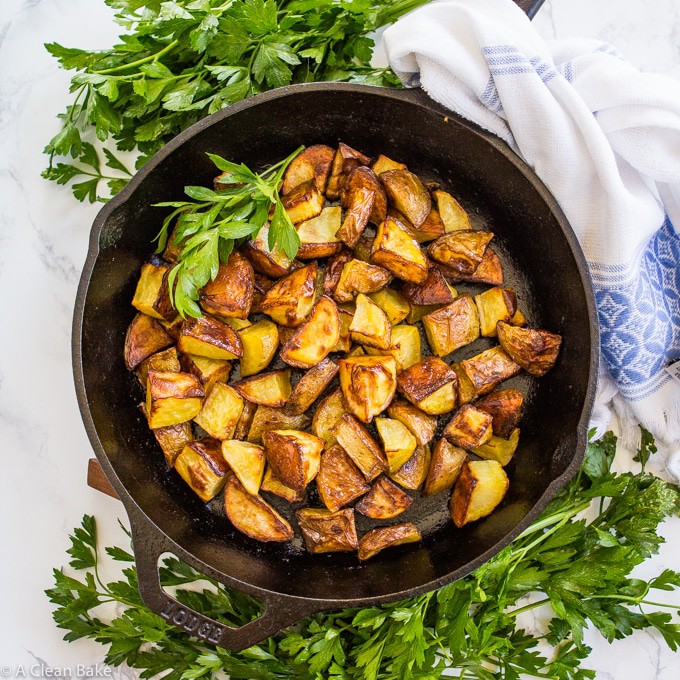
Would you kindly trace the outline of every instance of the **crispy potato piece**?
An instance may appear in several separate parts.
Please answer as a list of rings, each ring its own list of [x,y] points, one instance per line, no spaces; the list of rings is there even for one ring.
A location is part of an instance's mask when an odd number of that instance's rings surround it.
[[[216,383],[209,395],[205,400],[201,411],[193,420],[212,437],[219,440],[223,440],[232,438],[237,424],[243,411],[243,399],[237,391],[224,383]]]
[[[259,231],[255,239],[248,242],[244,247],[244,254],[252,264],[254,270],[268,277],[275,278],[279,278],[289,273],[293,265],[293,261],[278,246],[271,250],[268,243],[270,225],[267,221]]]
[[[303,375],[295,386],[287,403],[284,409],[285,413],[292,415],[298,415],[305,412],[320,395],[333,379],[337,373],[339,369],[338,365],[328,357],[321,362],[307,371]]]
[[[354,512],[351,508],[343,509],[333,512],[325,509],[309,508],[304,508],[297,511],[296,515],[308,551],[313,554],[332,552],[352,551],[357,549],[358,543],[354,519]]]
[[[494,435],[501,438],[507,439],[518,424],[521,414],[521,409],[523,402],[523,396],[517,389],[505,389],[503,390],[496,390],[479,400],[475,405],[475,407],[488,413],[493,417],[492,426]]]
[[[175,461],[178,456],[187,444],[193,441],[193,435],[190,420],[176,425],[153,429],[152,431],[156,439],[162,450],[169,467],[174,467]]]
[[[325,441],[328,447],[337,441],[333,429],[342,415],[350,412],[349,408],[340,389],[336,389],[325,397],[318,406],[314,414],[312,424],[312,432]]]
[[[365,356],[366,352],[364,348],[360,345],[355,345],[345,356],[344,358],[349,358],[359,356]],[[379,350],[375,350],[376,352],[380,352]]]
[[[456,411],[444,430],[443,435],[456,446],[468,449],[487,443],[492,437],[492,416],[470,404],[466,404]]]
[[[281,194],[286,195],[298,186],[313,179],[319,192],[324,194],[335,152],[331,147],[321,144],[306,147],[289,165],[284,175]]]
[[[405,319],[408,314],[410,309],[410,305],[407,299],[403,295],[391,288],[388,287],[369,295],[370,299],[384,311],[392,325],[395,326]]]
[[[453,487],[468,456],[465,450],[455,446],[446,439],[442,437],[433,447],[431,459],[425,480],[422,492],[424,496],[433,495]]]
[[[485,337],[496,337],[496,323],[499,321],[507,321],[514,316],[517,306],[516,294],[514,290],[505,288],[495,287],[487,290],[482,293],[475,296],[475,301],[479,314],[479,323],[481,335]]]
[[[323,290],[326,295],[333,295],[341,276],[344,267],[346,263],[354,259],[353,253],[348,250],[342,250],[339,254],[334,256],[329,259],[326,265],[323,276]]]
[[[409,171],[404,169],[387,171],[381,174],[380,178],[392,203],[409,221],[416,229],[420,228],[428,216],[432,207],[430,195],[418,177]]]
[[[340,323],[340,336],[338,341],[331,351],[334,352],[349,352],[351,347],[350,328],[354,314],[355,313],[338,305],[338,311]]]
[[[385,287],[392,279],[391,273],[382,267],[361,261],[362,260],[353,259],[344,264],[337,284],[332,295],[339,302],[352,302],[359,292],[368,295],[374,293]]]
[[[459,363],[473,384],[477,395],[481,396],[487,394],[503,381],[517,374],[521,369],[520,365],[511,359],[500,346],[495,346]]]
[[[232,367],[231,361],[221,360],[187,354],[182,354],[180,361],[183,370],[197,376],[202,383],[205,394],[209,395],[212,389],[217,382],[227,382],[231,373]]]
[[[436,267],[429,267],[426,278],[421,284],[409,283],[404,284],[401,290],[402,294],[411,304],[420,306],[429,305],[445,305],[453,302],[457,295],[457,291],[449,285],[440,270]]]
[[[438,421],[437,417],[426,413],[404,399],[398,398],[393,401],[388,408],[388,415],[392,418],[404,424],[415,436],[418,444],[422,446],[429,444],[434,436]]]
[[[237,423],[233,434],[233,438],[239,440],[245,440],[249,434],[257,409],[260,408],[257,404],[244,400],[241,415]],[[261,407],[265,409],[269,407]]]
[[[402,225],[393,216],[389,215],[378,226],[371,253],[372,262],[381,266],[390,271],[399,278],[408,282],[419,284],[426,280],[428,272],[428,265],[425,256],[417,242]]]
[[[444,224],[437,209],[432,207],[425,220],[418,229],[412,226],[409,230],[418,243],[423,243],[433,240],[446,233]]]
[[[360,539],[358,549],[358,558],[363,561],[371,558],[386,548],[421,541],[422,537],[419,531],[415,525],[411,523],[404,523],[387,527],[378,527],[370,531]]]
[[[240,319],[233,317],[224,319],[224,322],[234,330],[238,332],[253,325],[253,323],[247,319]],[[253,309],[253,313],[259,313],[256,312]]]
[[[214,439],[205,438],[189,442],[175,460],[175,468],[181,477],[204,502],[208,502],[218,494],[226,484],[230,472],[229,467],[222,456],[220,442]]]
[[[336,444],[332,446],[322,454],[320,467],[316,480],[319,495],[322,501],[331,512],[335,512],[369,491],[371,487],[366,483],[362,474],[342,447]]]
[[[417,327],[409,325],[402,324],[392,328],[390,348],[383,350],[366,347],[366,351],[372,355],[390,355],[394,357],[397,363],[397,371],[399,372],[421,361],[421,347],[420,334]]]
[[[433,194],[440,216],[445,228],[446,233],[472,229],[469,218],[466,212],[451,194],[441,190],[435,190]]]
[[[336,150],[331,169],[331,171],[326,190],[326,195],[328,199],[333,200],[340,198],[341,192],[351,171],[360,166],[366,166],[370,164],[370,158],[356,150],[341,142]]]
[[[526,318],[522,312],[518,307],[513,317],[509,321],[510,324],[516,326],[526,326],[527,322]]]
[[[305,497],[305,492],[292,489],[281,482],[273,473],[271,467],[267,466],[265,472],[260,488],[260,491],[268,492],[285,499],[290,503],[294,503],[303,501]]]
[[[297,186],[285,195],[281,197],[282,204],[292,223],[295,224],[314,218],[320,214],[324,206],[324,198],[317,188],[315,179],[312,179]]]
[[[457,397],[457,375],[445,362],[435,357],[429,357],[401,372],[398,377],[398,390],[405,395],[407,399],[423,411],[432,415],[438,415],[449,412],[455,408]]]
[[[361,186],[354,189],[341,226],[337,233],[338,238],[348,246],[353,249],[358,243],[373,211],[376,198],[376,193],[368,188]]]
[[[342,414],[333,429],[337,442],[346,452],[367,480],[371,481],[382,472],[386,472],[389,466],[380,447],[367,430],[352,414]]]
[[[412,304],[406,319],[409,324],[414,324],[421,320],[425,315],[437,310],[443,306],[438,304],[430,305],[416,305]]]
[[[430,447],[418,445],[412,456],[396,471],[389,475],[392,480],[406,489],[415,490],[419,489],[425,480],[430,464],[431,456]]]
[[[124,360],[128,369],[133,370],[149,357],[172,345],[172,339],[159,323],[154,319],[144,314],[138,313],[133,319],[127,330],[124,347]]]
[[[177,346],[180,352],[220,360],[231,360],[242,357],[243,349],[240,335],[228,325],[207,315],[200,318],[188,318],[183,322]]]
[[[290,540],[293,536],[293,531],[289,523],[268,503],[258,495],[251,495],[247,493],[236,475],[231,475],[225,490],[225,510],[228,518],[235,528],[251,538],[264,542],[284,542]]]
[[[254,290],[254,273],[252,265],[238,250],[231,253],[227,261],[220,264],[217,275],[214,280],[208,282],[201,290],[199,294],[199,304],[204,311],[221,319],[234,317],[240,319],[247,319],[251,308]]]
[[[353,253],[355,258],[365,262],[370,262],[371,252],[374,237],[367,233],[363,233],[358,240],[353,249]]]
[[[391,339],[391,325],[385,312],[365,295],[360,293],[356,300],[356,309],[349,327],[351,340],[362,345],[385,350],[390,347]]]
[[[196,377],[188,373],[174,372],[164,372],[150,370],[147,377],[146,400],[145,405],[149,426],[153,429],[175,425],[192,419],[200,412],[204,393],[202,386]]]
[[[182,317],[178,315],[173,321],[159,320],[160,324],[172,339],[175,344],[178,341],[183,321]],[[514,320],[511,322],[517,325],[525,325],[520,323],[515,323]]]
[[[407,166],[403,163],[397,162],[382,154],[381,153],[371,167],[374,173],[378,176],[384,172],[391,170],[406,170]]]
[[[489,247],[487,247],[480,263],[472,274],[465,276],[463,280],[472,283],[484,283],[496,286],[501,286],[504,281],[504,275],[501,261],[496,253]]]
[[[413,498],[407,494],[385,477],[380,477],[373,485],[370,491],[356,504],[355,509],[362,514],[373,519],[390,519],[402,513],[408,509],[413,502]]]
[[[384,417],[376,418],[375,422],[380,438],[382,442],[385,455],[387,459],[390,473],[396,472],[406,461],[410,459],[416,449],[417,443],[416,438],[404,424],[397,420]]]
[[[480,334],[480,326],[478,310],[474,300],[468,293],[461,295],[448,305],[424,316],[422,321],[430,347],[437,356],[444,356],[476,340]]]
[[[428,255],[442,266],[445,272],[457,276],[463,277],[471,275],[481,263],[486,249],[493,236],[492,232],[477,230],[465,230],[461,231],[455,231],[445,235],[432,242],[428,248]]]
[[[246,378],[234,384],[235,389],[246,399],[254,403],[276,408],[281,407],[287,402],[292,390],[289,369],[282,369]]]
[[[140,275],[132,302],[132,306],[142,313],[155,319],[171,321],[178,315],[171,302],[167,280],[170,267],[165,265],[147,263],[142,266]]]
[[[264,473],[265,461],[264,449],[260,446],[252,443],[234,440],[224,440],[221,447],[222,455],[243,486],[246,492],[253,496],[258,494]]]
[[[297,270],[278,281],[264,294],[259,306],[260,311],[267,315],[280,325],[291,327],[297,327],[303,322],[313,307],[316,295],[316,283],[318,268],[317,263],[314,262]]]
[[[481,458],[496,461],[505,467],[510,462],[518,447],[520,432],[519,428],[514,428],[507,439],[493,435],[488,442],[482,445],[472,448],[471,451]]]
[[[135,372],[142,386],[145,388],[149,370],[176,372],[182,371],[177,351],[175,347],[169,347],[168,349],[155,353],[140,363]]]
[[[466,524],[477,520],[488,515],[497,507],[504,497],[509,486],[509,480],[502,466],[496,460],[481,460],[479,461],[467,461],[463,466],[450,501],[450,509],[452,518],[457,527],[461,528]]]
[[[321,453],[324,447],[324,441],[312,434],[295,430],[271,430],[263,433],[263,444],[267,461],[276,477],[287,486],[298,491],[304,490],[307,484],[315,478],[319,469]]]
[[[297,257],[303,260],[332,256],[340,252],[343,246],[337,234],[341,226],[341,206],[329,206],[324,208],[318,216],[297,225],[297,230],[301,241]]]
[[[307,428],[310,422],[309,417],[303,414],[295,416],[288,415],[280,408],[274,408],[263,405],[259,405],[254,416],[248,433],[247,440],[253,443],[262,443],[263,433],[270,430],[283,429],[293,429],[303,431]]]
[[[245,328],[239,332],[243,347],[243,354],[240,361],[241,377],[247,377],[258,373],[268,366],[275,355],[279,345],[279,331],[277,326],[271,321],[264,319]]]
[[[397,386],[396,373],[396,360],[391,356],[355,356],[338,361],[340,368],[339,375],[341,388],[347,404],[352,413],[364,423],[371,422],[374,416],[385,410],[393,398]]]
[[[316,304],[306,321],[284,345],[280,353],[281,359],[292,366],[305,369],[312,367],[323,361],[340,339],[340,321],[337,307],[331,298],[323,295]]]
[[[343,189],[341,196],[342,204],[346,209],[350,210],[355,201],[354,197],[356,192],[363,192],[365,189],[374,194],[374,198],[369,218],[369,222],[378,225],[384,220],[387,214],[387,197],[383,185],[372,170],[364,165],[356,168],[351,172]]]
[[[458,405],[460,406],[475,400],[477,397],[477,393],[475,384],[468,375],[467,373],[459,363],[451,363],[450,366],[456,373],[458,377]]]
[[[546,374],[553,366],[557,360],[562,340],[561,336],[546,330],[521,328],[500,321],[497,325],[497,331],[499,340],[503,349],[511,358],[515,362],[533,376],[540,377]]]

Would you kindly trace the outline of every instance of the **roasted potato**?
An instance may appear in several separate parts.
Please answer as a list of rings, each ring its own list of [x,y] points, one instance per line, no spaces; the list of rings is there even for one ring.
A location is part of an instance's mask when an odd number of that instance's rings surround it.
[[[294,416],[286,414],[282,408],[274,408],[259,404],[252,420],[248,433],[247,440],[253,443],[262,443],[263,435],[265,431],[280,429],[290,429],[303,431],[309,426],[310,418],[304,414]]]
[[[450,509],[452,518],[457,527],[462,527],[466,524],[477,520],[490,514],[504,498],[509,485],[509,480],[502,466],[496,460],[481,460],[477,461],[468,461],[463,465],[450,501]]]
[[[481,458],[489,460],[495,460],[503,466],[505,466],[509,463],[516,451],[519,443],[520,429],[515,427],[510,433],[507,439],[494,435],[486,443],[471,449],[471,451]]]
[[[281,198],[282,205],[293,225],[313,218],[320,214],[324,206],[325,202],[323,195],[318,190],[315,179],[312,179],[297,186]]]
[[[350,173],[341,194],[342,205],[350,212],[355,202],[355,195],[358,193],[362,194],[366,191],[373,193],[374,197],[370,214],[368,220],[375,225],[380,224],[385,218],[387,214],[387,196],[381,182],[373,171],[369,168],[365,166],[359,166]],[[347,240],[343,239],[350,247],[354,247]]]
[[[146,388],[146,384],[149,370],[176,372],[182,371],[178,354],[175,347],[171,347],[167,349],[153,354],[139,364],[135,372],[142,386]]]
[[[275,408],[284,406],[292,391],[289,369],[282,369],[249,377],[234,384],[235,389],[246,399],[251,402]]]
[[[370,158],[356,150],[343,143],[340,143],[335,153],[331,168],[331,172],[326,189],[326,195],[329,200],[336,200],[340,198],[341,192],[351,171],[360,166],[368,166],[370,163]]]
[[[237,423],[233,434],[233,438],[239,440],[246,440],[251,429],[255,414],[259,407],[266,409],[269,407],[260,407],[257,405],[244,399],[241,415]]]
[[[178,315],[171,302],[167,280],[170,267],[165,265],[147,263],[142,266],[140,276],[131,305],[145,315],[157,319],[171,321]]]
[[[396,472],[406,461],[410,459],[416,449],[417,443],[416,438],[404,424],[397,420],[384,417],[376,418],[375,422],[383,447],[384,452],[387,459],[390,473]]]
[[[293,536],[293,530],[287,521],[266,501],[258,495],[248,494],[239,480],[235,475],[231,475],[225,490],[225,511],[230,521],[237,530],[250,537],[263,542],[284,542],[290,540]]]
[[[296,327],[303,323],[313,307],[316,295],[316,283],[318,267],[315,262],[297,270],[276,282],[264,295],[259,305],[259,310],[281,325],[289,327]]]
[[[429,444],[434,436],[438,421],[437,417],[426,413],[404,399],[398,398],[393,401],[388,408],[388,415],[392,418],[402,423],[414,434],[418,444],[422,446]]]
[[[389,214],[378,226],[372,248],[371,257],[372,262],[385,268],[399,278],[410,283],[421,284],[426,280],[428,273],[428,263],[418,243],[402,224]]]
[[[339,282],[345,265],[354,258],[353,253],[348,250],[344,250],[329,259],[326,265],[323,276],[323,290],[326,295],[333,295],[336,288]],[[338,301],[343,303],[342,299]],[[348,300],[343,301],[348,302]]]
[[[333,513],[368,492],[371,488],[366,482],[362,474],[342,447],[336,444],[332,446],[322,454],[319,471],[316,478],[316,482],[320,498],[326,507]]]
[[[454,301],[457,296],[457,291],[448,283],[439,269],[433,266],[428,269],[427,276],[423,282],[418,284],[412,283],[407,283],[401,287],[402,296],[410,303],[418,306],[433,305],[446,305]]]
[[[397,162],[382,154],[381,153],[371,167],[374,173],[378,176],[387,171],[392,170],[406,170],[407,166],[403,163]]]
[[[209,395],[214,385],[218,382],[227,383],[232,369],[232,362],[187,354],[182,354],[180,361],[183,370],[197,376],[202,383],[205,394]]]
[[[240,361],[240,369],[242,377],[250,376],[258,373],[268,366],[275,355],[279,345],[279,331],[277,326],[271,321],[264,319],[239,331],[243,347],[243,354]]]
[[[358,549],[358,542],[354,519],[354,512],[351,508],[343,509],[333,512],[325,509],[305,508],[295,512],[307,549],[310,553],[318,553],[352,551]]]
[[[149,426],[153,429],[175,425],[192,419],[200,412],[204,395],[204,391],[198,379],[190,374],[178,372],[164,372],[150,370],[147,377],[146,398],[145,405]]]
[[[438,304],[430,305],[417,305],[411,304],[411,306],[408,314],[406,320],[408,324],[414,324],[421,320],[425,315],[437,310],[443,306]]]
[[[389,466],[380,447],[367,430],[357,419],[350,414],[342,414],[332,430],[338,443],[346,452],[367,480],[371,481],[382,472],[386,472]]]
[[[380,178],[392,203],[398,211],[402,213],[417,230],[424,223],[432,207],[430,195],[418,177],[409,171],[404,169],[392,170],[381,173]]]
[[[127,330],[124,347],[124,359],[128,369],[133,370],[149,357],[172,345],[172,339],[159,323],[154,319],[139,312],[133,319]]]
[[[553,366],[557,360],[562,340],[561,336],[546,330],[522,328],[501,322],[497,324],[498,338],[503,349],[511,358],[515,362],[530,374],[536,377],[540,377],[546,374]]]
[[[345,263],[342,269],[336,286],[333,293],[334,299],[341,303],[353,301],[359,292],[368,295],[384,288],[392,279],[390,272],[383,268],[357,259],[352,259]]]
[[[181,477],[204,502],[208,502],[218,494],[226,484],[230,471],[228,466],[221,454],[221,445],[219,441],[209,438],[204,438],[187,443],[181,453],[177,456],[174,467]]]
[[[358,547],[358,556],[360,560],[364,561],[374,556],[381,551],[386,548],[421,541],[422,537],[419,531],[415,525],[411,523],[405,523],[386,527],[379,527],[370,531],[360,539]]]
[[[292,415],[296,415],[304,413],[320,395],[332,380],[335,376],[339,369],[338,365],[328,357],[321,362],[304,373],[294,388],[288,400],[284,409],[285,413]]]
[[[413,498],[407,494],[385,477],[380,477],[373,485],[370,491],[356,504],[355,509],[362,514],[373,519],[390,519],[402,513],[408,509],[413,502]]]
[[[353,254],[355,258],[365,262],[369,262],[371,257],[371,253],[374,237],[375,236],[368,233],[363,233],[358,240],[353,249]]]
[[[159,320],[160,325],[163,327],[167,334],[171,337],[173,342],[176,343],[179,338],[183,321],[182,317],[178,315],[173,321]],[[520,323],[515,323],[514,319],[510,321],[516,325],[525,325]]]
[[[429,357],[411,366],[400,373],[397,380],[399,390],[406,398],[423,411],[431,415],[438,415],[452,411],[456,407],[457,397],[457,375],[446,363],[436,357]]]
[[[243,486],[246,492],[252,495],[258,495],[264,472],[265,462],[264,449],[260,446],[252,443],[235,440],[224,440],[221,447],[222,455]]]
[[[242,414],[244,402],[240,394],[233,388],[223,383],[216,383],[204,402],[200,412],[196,416],[194,420],[200,427],[212,437],[219,440],[232,439],[237,424]]]
[[[297,256],[300,260],[304,260],[327,257],[337,254],[342,250],[342,243],[337,235],[342,223],[340,206],[329,206],[324,208],[318,216],[297,225],[297,231],[300,238],[300,244]]]
[[[407,299],[403,295],[391,288],[387,287],[369,295],[370,299],[384,311],[392,325],[395,326],[405,319],[408,314],[410,309],[410,305]]]
[[[340,324],[340,329],[338,341],[331,351],[334,352],[349,352],[351,348],[350,326],[354,315],[354,310],[350,311],[342,306],[338,306],[338,312]]]
[[[233,360],[241,357],[243,353],[243,348],[240,335],[228,325],[207,315],[200,318],[188,318],[183,322],[179,339],[176,346],[180,352],[220,360]]]
[[[341,226],[337,233],[338,238],[350,248],[354,248],[358,243],[367,225],[375,204],[376,196],[375,192],[365,187],[358,187],[353,191],[351,202],[348,206]]]
[[[259,231],[256,237],[247,243],[244,248],[244,254],[251,263],[255,271],[260,273],[268,277],[279,278],[289,273],[293,265],[293,261],[278,246],[271,250],[269,246],[269,223],[265,223]]]
[[[225,317],[224,322],[234,330],[238,332],[253,325],[253,323],[246,319],[241,319],[234,317],[226,318]]]
[[[457,276],[463,277],[473,274],[481,262],[487,247],[493,236],[491,232],[476,230],[465,230],[461,231],[454,231],[439,238],[430,244],[427,251],[429,256],[443,267],[445,272]]]
[[[485,337],[496,337],[496,325],[498,321],[507,321],[512,318],[515,313],[517,306],[516,294],[512,289],[493,287],[475,296],[475,301],[479,314],[479,324],[481,335]]]
[[[390,345],[388,349],[384,350],[366,347],[367,354],[376,355],[390,355],[394,357],[397,363],[397,373],[421,361],[421,347],[420,334],[417,327],[409,325],[402,324],[392,328]]]
[[[396,373],[396,360],[391,356],[355,356],[337,361],[340,367],[339,375],[342,392],[351,412],[364,423],[371,422],[374,416],[379,414],[386,409],[393,397],[397,386]]]
[[[356,308],[349,328],[351,340],[359,344],[384,350],[390,348],[391,338],[391,325],[385,312],[365,295],[360,293],[356,299]]]
[[[412,490],[418,490],[425,480],[430,465],[431,455],[430,448],[427,446],[418,445],[413,454],[398,470],[389,475],[392,480],[404,488]]]
[[[424,496],[433,495],[453,487],[468,456],[465,450],[453,445],[446,438],[441,438],[432,449],[432,455],[422,491]]]
[[[221,263],[216,277],[202,288],[199,295],[199,304],[204,311],[221,319],[233,317],[247,320],[253,300],[254,286],[254,273],[252,265],[239,251],[233,251],[226,262]]]
[[[449,367],[456,372],[458,379],[458,405],[461,406],[464,404],[474,401],[477,397],[477,393],[475,384],[464,369],[459,363],[451,363]]]
[[[487,247],[480,263],[472,274],[465,276],[462,280],[472,283],[484,283],[496,286],[501,286],[504,281],[504,275],[501,261],[491,247]]]
[[[480,323],[477,307],[474,300],[468,293],[461,295],[448,305],[423,316],[422,321],[430,347],[437,356],[444,356],[476,340],[480,334]]]
[[[323,399],[315,411],[312,423],[312,432],[325,441],[328,447],[337,441],[333,429],[342,415],[350,412],[349,408],[340,389],[336,389]]]
[[[472,229],[467,213],[453,197],[447,192],[440,190],[434,190],[433,195],[441,220],[444,225],[446,233],[457,231],[473,230]]]
[[[190,420],[176,425],[153,429],[152,431],[164,455],[166,462],[170,468],[174,467],[175,460],[187,444],[194,439]],[[145,404],[141,403],[139,407],[145,418],[148,418]]]
[[[484,444],[490,440],[493,432],[492,427],[492,416],[470,404],[465,404],[456,411],[443,432],[444,436],[456,446],[468,449]]]
[[[280,353],[281,359],[292,366],[305,369],[312,367],[323,361],[340,339],[340,321],[337,308],[333,300],[326,296],[322,296],[316,304],[305,322],[297,329],[295,333],[284,345]]]
[[[271,493],[285,499],[290,503],[294,503],[303,501],[305,497],[305,492],[292,489],[281,482],[273,473],[271,467],[267,466],[265,472],[260,488],[260,491]]]
[[[295,430],[271,430],[263,433],[263,442],[266,459],[276,477],[287,486],[301,492],[316,476],[319,469],[321,453],[324,447],[324,441],[312,434]]]
[[[519,422],[523,400],[522,394],[517,389],[505,389],[503,390],[496,390],[479,400],[475,405],[479,409],[489,413],[492,417],[492,426],[494,435],[501,438],[508,438]]]
[[[335,152],[330,146],[320,144],[307,147],[291,161],[284,175],[281,191],[283,195],[288,194],[298,186],[313,179],[319,192],[323,194],[325,192]]]
[[[495,346],[459,363],[473,384],[477,395],[481,396],[487,394],[503,381],[519,373],[521,367],[507,355],[501,347]]]
[[[409,230],[418,243],[424,243],[435,239],[446,233],[444,224],[437,209],[432,207],[425,220],[417,230],[412,224]]]

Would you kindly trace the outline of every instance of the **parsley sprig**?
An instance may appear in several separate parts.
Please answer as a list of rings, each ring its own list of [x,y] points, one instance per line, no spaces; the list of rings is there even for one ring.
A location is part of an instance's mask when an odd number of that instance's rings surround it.
[[[226,187],[214,190],[201,186],[185,186],[185,192],[193,201],[158,202],[155,207],[171,207],[175,209],[165,217],[161,230],[156,238],[158,242],[157,253],[163,253],[169,238],[179,250],[178,262],[170,271],[168,278],[169,292],[173,305],[181,316],[201,317],[203,313],[197,303],[200,289],[217,276],[220,262],[226,262],[234,247],[244,240],[255,236],[269,219],[268,244],[270,249],[281,248],[291,260],[297,253],[300,243],[299,236],[282,204],[278,190],[287,166],[305,147],[299,147],[296,151],[261,173],[255,173],[244,164],[236,164],[210,152],[209,157],[222,173],[221,181]]]
[[[539,519],[508,547],[467,577],[428,594],[384,606],[319,614],[239,654],[208,646],[175,629],[140,603],[132,555],[120,548],[105,548],[109,557],[126,565],[119,581],[101,582],[95,520],[87,516],[71,538],[71,568],[84,573],[81,581],[55,569],[55,587],[46,592],[56,607],[53,618],[66,632],[65,639],[91,638],[106,646],[106,662],[115,665],[125,663],[141,671],[142,679],[161,673],[170,680],[190,680],[224,673],[236,680],[329,679],[336,680],[434,680],[449,676],[478,680],[519,680],[521,675],[559,680],[585,680],[596,675],[582,666],[590,651],[584,640],[584,628],[592,625],[608,640],[621,639],[640,629],[655,629],[673,651],[680,648],[679,608],[664,601],[663,594],[680,588],[680,573],[669,569],[648,580],[630,577],[631,570],[657,552],[664,540],[657,531],[663,519],[680,514],[680,489],[644,471],[619,474],[611,470],[617,439],[610,433],[590,445],[580,474],[560,492]],[[249,597],[235,593],[202,576],[174,558],[168,558],[160,571],[164,585],[174,588],[177,599],[231,626],[256,618],[259,606]],[[522,614],[538,607],[549,607],[552,615],[543,634],[532,635],[522,628]],[[93,613],[106,602],[123,606],[107,623]],[[644,456],[653,454],[653,439],[645,432]],[[587,521],[582,514],[588,507],[595,516]]]
[[[278,86],[311,81],[352,81],[399,87],[399,81],[389,68],[374,68],[370,63],[375,42],[367,35],[427,1],[423,0],[103,0],[116,11],[116,20],[126,29],[118,43],[108,50],[90,51],[50,43],[45,46],[65,69],[77,71],[71,81],[72,102],[61,116],[62,128],[44,148],[50,159],[43,176],[60,184],[70,183],[76,199],[93,202],[118,193],[132,176],[117,152],[137,152],[136,169],[176,134],[205,116],[249,96]]]

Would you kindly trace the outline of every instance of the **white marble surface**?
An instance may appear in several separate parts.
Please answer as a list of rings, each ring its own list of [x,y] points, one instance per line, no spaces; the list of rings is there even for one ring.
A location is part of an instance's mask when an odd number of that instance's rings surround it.
[[[116,518],[123,514],[119,503],[86,487],[85,478],[87,460],[92,453],[79,416],[71,374],[70,327],[77,282],[85,256],[89,230],[98,206],[78,205],[64,189],[39,178],[46,159],[40,151],[57,129],[56,116],[68,103],[68,75],[60,70],[41,46],[48,41],[89,48],[105,47],[116,37],[118,28],[101,0],[1,0],[0,7],[0,308],[4,320],[0,335],[0,444],[3,486],[0,495],[0,593],[4,613],[0,620],[0,675],[16,678],[16,667],[22,664],[30,678],[48,676],[51,671],[101,664],[104,650],[92,641],[65,644],[51,618],[51,608],[42,591],[51,586],[51,567],[64,563],[68,532],[86,512],[96,515],[104,540],[118,540]],[[548,0],[534,21],[544,37],[594,37],[611,42],[634,63],[646,70],[664,72],[680,78],[680,5],[674,0]],[[597,680],[677,680],[680,676],[680,661],[655,634],[641,633],[610,646],[596,634],[588,635],[594,651],[588,665],[597,670]],[[680,521],[671,521],[662,528],[668,542],[660,554],[640,570],[648,576],[680,563]],[[133,672],[116,670],[113,676],[137,677]]]

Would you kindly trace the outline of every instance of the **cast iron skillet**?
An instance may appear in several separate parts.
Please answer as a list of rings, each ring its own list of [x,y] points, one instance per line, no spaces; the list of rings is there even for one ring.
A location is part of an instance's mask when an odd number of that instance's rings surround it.
[[[146,164],[124,191],[104,207],[93,224],[89,250],[77,296],[73,329],[73,367],[79,404],[87,432],[102,467],[123,502],[130,518],[141,596],[148,606],[172,623],[210,642],[235,650],[246,648],[310,613],[337,608],[371,605],[417,595],[464,576],[495,554],[526,528],[577,470],[584,455],[598,363],[598,330],[594,299],[582,252],[559,206],[531,170],[500,140],[450,113],[418,91],[325,83],[291,86],[254,97],[204,119],[174,139]],[[445,493],[414,505],[399,521],[414,521],[424,534],[424,542],[386,551],[364,564],[349,554],[311,555],[287,546],[257,543],[234,530],[222,512],[210,511],[166,464],[136,404],[142,398],[134,377],[124,367],[122,350],[126,329],[135,312],[130,304],[141,264],[149,258],[164,212],[151,204],[181,198],[185,184],[210,184],[216,170],[205,154],[210,151],[256,168],[283,158],[300,144],[324,143],[335,145],[340,139],[370,155],[382,153],[406,163],[426,179],[435,179],[459,198],[477,226],[485,224],[495,233],[494,246],[503,260],[507,284],[513,286],[530,324],[561,333],[565,341],[556,367],[539,381],[519,376],[505,385],[518,385],[527,396],[519,451],[509,467],[510,489],[502,505],[489,517],[458,531],[447,517]],[[226,627],[179,604],[160,588],[157,558],[168,551],[207,575],[263,601],[263,616],[237,629]],[[455,354],[458,361],[483,349],[485,340]]]

